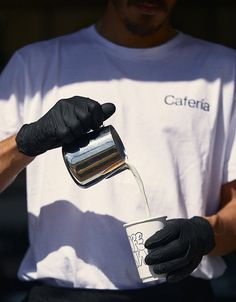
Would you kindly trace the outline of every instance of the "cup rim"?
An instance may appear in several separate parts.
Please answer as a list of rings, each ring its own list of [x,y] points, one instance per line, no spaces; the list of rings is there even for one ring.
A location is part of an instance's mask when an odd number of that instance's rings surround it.
[[[160,220],[166,220],[167,216],[161,216],[159,217],[151,217],[147,219],[144,219],[128,223],[126,223],[122,226],[126,228],[136,224],[141,224],[139,223],[147,222],[155,220],[159,221],[158,220],[162,221]]]

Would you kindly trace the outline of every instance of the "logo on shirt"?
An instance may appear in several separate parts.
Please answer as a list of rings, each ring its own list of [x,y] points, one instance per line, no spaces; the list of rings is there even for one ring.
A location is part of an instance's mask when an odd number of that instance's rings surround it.
[[[176,106],[187,107],[200,110],[206,111],[210,111],[210,104],[203,99],[201,100],[197,100],[192,98],[186,97],[188,96],[182,97],[177,97],[173,95],[167,95],[164,99],[165,104],[171,106]]]

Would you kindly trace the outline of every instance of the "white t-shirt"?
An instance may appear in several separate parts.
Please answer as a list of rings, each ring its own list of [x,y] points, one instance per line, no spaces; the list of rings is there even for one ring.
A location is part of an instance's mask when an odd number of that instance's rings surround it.
[[[125,146],[130,161],[138,170],[144,182],[152,216],[184,217],[189,218],[195,215],[210,215],[216,213],[219,205],[219,194],[221,185],[236,178],[236,150],[235,135],[236,119],[235,96],[235,51],[228,48],[196,39],[180,32],[175,38],[160,46],[147,49],[131,49],[115,45],[98,35],[93,25],[78,32],[46,41],[32,44],[17,51],[2,74],[0,81],[0,138],[2,139],[16,133],[23,124],[37,120],[49,110],[58,100],[78,95],[89,97],[102,103],[111,101],[116,105],[117,111],[105,124],[112,124],[117,130]],[[111,289],[138,288],[143,286],[139,279],[128,241],[123,227],[124,223],[145,218],[145,204],[132,174],[127,170],[88,189],[79,188],[73,181],[64,164],[60,148],[47,152],[37,157],[27,168],[27,187],[30,246],[19,270],[19,277],[26,280],[39,279],[46,279],[55,284],[72,287]],[[205,257],[192,275],[204,278],[213,278],[224,273],[225,265],[221,257]]]

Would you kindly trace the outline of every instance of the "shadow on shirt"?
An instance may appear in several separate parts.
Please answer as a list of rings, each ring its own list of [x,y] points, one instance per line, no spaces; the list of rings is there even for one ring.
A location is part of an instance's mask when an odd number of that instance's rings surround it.
[[[63,200],[58,200],[51,204],[42,207],[38,217],[29,213],[30,235],[29,233],[30,247],[24,261],[30,262],[30,265],[36,273],[37,278],[45,278],[45,273],[49,273],[48,278],[56,278],[57,275],[65,280],[59,285],[86,286],[87,281],[91,285],[101,281],[111,283],[116,286],[129,286],[140,282],[135,264],[125,230],[123,227],[124,222],[109,215],[104,215],[89,211],[83,212],[69,201]],[[120,284],[121,280],[124,280],[124,284]]]

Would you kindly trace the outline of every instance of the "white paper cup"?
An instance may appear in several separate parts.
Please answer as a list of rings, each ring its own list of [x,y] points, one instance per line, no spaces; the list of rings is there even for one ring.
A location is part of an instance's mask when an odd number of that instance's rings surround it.
[[[167,216],[161,217],[155,217],[130,223],[124,224],[131,248],[139,275],[143,283],[150,282],[156,280],[165,279],[165,274],[158,275],[153,272],[153,267],[151,264],[150,266],[145,263],[145,258],[148,252],[144,245],[146,240],[159,230],[163,228],[165,224]]]

